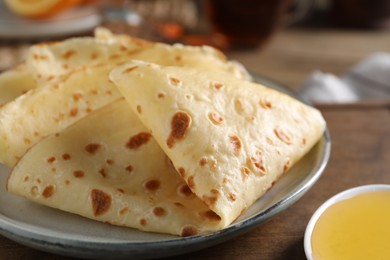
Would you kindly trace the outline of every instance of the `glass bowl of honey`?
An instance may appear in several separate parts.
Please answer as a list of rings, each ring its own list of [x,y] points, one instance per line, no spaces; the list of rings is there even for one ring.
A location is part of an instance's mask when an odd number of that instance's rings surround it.
[[[390,259],[390,185],[382,184],[373,184],[352,188],[342,192],[332,197],[319,207],[313,215],[308,224],[305,233],[304,242],[304,246],[306,257],[310,260],[315,260],[330,259],[334,260],[341,259]]]

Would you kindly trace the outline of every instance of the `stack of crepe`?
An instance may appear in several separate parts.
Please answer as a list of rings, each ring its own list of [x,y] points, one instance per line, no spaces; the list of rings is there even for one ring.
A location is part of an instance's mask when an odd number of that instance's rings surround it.
[[[31,47],[25,63],[0,75],[0,162],[13,168],[8,179],[7,190],[35,202],[102,222],[150,231],[186,236],[222,229],[229,225],[259,198],[304,155],[310,150],[323,134],[325,123],[319,111],[286,95],[250,81],[250,77],[240,65],[227,60],[222,53],[210,47],[196,47],[149,42],[124,35],[115,35],[105,29],[99,28],[94,37],[74,38],[60,42],[38,44]]]

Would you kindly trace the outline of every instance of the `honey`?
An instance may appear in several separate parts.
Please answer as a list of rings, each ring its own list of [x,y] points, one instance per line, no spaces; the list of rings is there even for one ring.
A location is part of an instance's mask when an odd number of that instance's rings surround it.
[[[317,260],[324,259],[328,260],[347,259],[390,259],[390,191],[373,191],[359,194],[347,199],[337,202],[324,211],[317,221],[314,227],[311,239],[312,253],[313,260]]]

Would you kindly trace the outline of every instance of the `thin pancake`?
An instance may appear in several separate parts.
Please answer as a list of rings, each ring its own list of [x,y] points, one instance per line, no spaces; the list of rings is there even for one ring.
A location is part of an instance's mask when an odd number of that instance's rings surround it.
[[[168,67],[142,62],[133,62],[114,70],[110,75],[112,80],[123,94],[146,127],[152,131],[154,137],[194,193],[222,218],[224,226],[228,225],[257,199],[261,196],[298,160],[317,142],[322,135],[325,127],[325,122],[319,111],[283,94],[255,83],[241,80],[223,73],[195,70],[190,68]]]
[[[35,202],[93,219],[117,225],[131,227],[146,231],[160,232],[185,236],[221,228],[220,218],[210,211],[204,203],[193,194],[171,164],[169,160],[147,130],[128,106],[124,99],[120,99],[92,113],[68,128],[43,140],[29,150],[12,170],[7,185],[8,191],[15,193]]]

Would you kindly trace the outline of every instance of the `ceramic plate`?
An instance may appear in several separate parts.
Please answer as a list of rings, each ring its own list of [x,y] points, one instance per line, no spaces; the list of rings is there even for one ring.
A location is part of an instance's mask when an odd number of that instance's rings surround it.
[[[184,238],[168,235],[144,232],[129,228],[118,227],[90,220],[79,216],[36,204],[16,196],[5,191],[6,180],[9,169],[4,166],[0,165],[0,234],[19,243],[41,250],[63,255],[86,258],[98,258],[102,259],[113,258],[132,259],[166,257],[196,251],[225,241],[246,232],[262,223],[293,204],[308,191],[321,175],[328,161],[330,154],[330,137],[327,129],[323,136],[317,145],[285,175],[262,197],[257,201],[238,219],[228,227],[220,231],[202,235]],[[255,77],[255,80],[294,96],[294,94],[279,84],[261,77]]]
[[[96,27],[102,22],[102,17],[95,6],[83,6],[66,11],[52,18],[44,20],[31,20],[20,17],[10,12],[5,5],[4,1],[0,1],[0,39],[34,39],[49,38],[69,35],[72,34],[77,34],[89,31]]]

